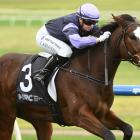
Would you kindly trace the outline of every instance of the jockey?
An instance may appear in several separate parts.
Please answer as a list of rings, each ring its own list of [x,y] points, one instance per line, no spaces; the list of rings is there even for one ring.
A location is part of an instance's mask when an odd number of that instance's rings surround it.
[[[100,18],[99,10],[96,7],[96,6],[90,3],[85,3],[87,4],[84,4],[78,9],[76,13],[72,13],[72,14],[55,19],[49,21],[38,30],[36,37],[37,42],[40,47],[44,49],[47,53],[51,54],[51,56],[46,64],[43,69],[38,72],[33,78],[37,80],[44,83],[44,79],[50,76],[55,68],[58,67],[62,66],[71,56],[73,52],[72,50],[73,48],[82,49],[88,46],[93,45],[99,42],[101,42],[108,38],[111,34],[111,33],[107,31],[97,37],[92,35],[92,33],[98,32],[99,33],[100,32],[96,25]]]

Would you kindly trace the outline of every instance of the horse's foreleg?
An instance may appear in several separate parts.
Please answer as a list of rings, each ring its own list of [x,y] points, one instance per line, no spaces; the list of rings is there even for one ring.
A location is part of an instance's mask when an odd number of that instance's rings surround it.
[[[113,112],[109,111],[103,119],[101,120],[105,126],[106,126],[110,129],[115,130],[119,130],[123,131],[124,135],[124,136],[123,140],[130,140],[132,136],[133,132],[133,130],[131,126],[123,121],[114,114]]]
[[[1,119],[1,118],[0,116],[1,121],[0,119],[0,140],[11,140],[13,129],[14,123],[13,119],[12,122],[9,122]]]
[[[31,122],[34,127],[36,131],[38,140],[51,140],[52,132],[52,124],[48,122],[39,120],[36,120]]]
[[[1,104],[0,105],[0,140],[11,140],[13,130],[15,118],[16,118],[15,115],[16,114],[12,111],[14,110],[9,107],[7,107],[7,104],[3,104],[5,103]]]
[[[115,140],[115,138],[112,132],[101,123],[92,112],[88,107],[89,106],[85,106],[81,107],[81,108],[79,112],[78,121],[78,126],[83,128],[92,133],[93,134],[94,134],[104,139],[105,140]]]

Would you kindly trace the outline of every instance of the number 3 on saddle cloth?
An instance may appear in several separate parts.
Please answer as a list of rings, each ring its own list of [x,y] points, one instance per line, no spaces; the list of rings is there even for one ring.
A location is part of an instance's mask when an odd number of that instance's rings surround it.
[[[37,81],[33,79],[34,75],[43,68],[46,63],[46,62],[49,57],[49,55],[48,54],[48,58],[44,57],[41,56],[41,52],[39,55],[35,55],[30,57],[26,60],[22,66],[20,73],[18,77],[17,88],[17,103],[25,103],[38,104],[42,105],[43,104],[48,104],[48,96],[52,100],[56,102],[57,102],[57,97],[55,88],[55,84],[54,87],[53,89],[54,79],[55,77],[58,71],[59,70],[54,70],[54,72],[50,79],[45,79],[45,83],[44,86]],[[53,90],[55,91],[52,91]]]
[[[44,83],[45,83],[44,85],[40,84],[41,83],[33,79],[34,75],[44,67],[48,58],[44,57],[41,56],[41,52],[39,55],[35,55],[30,57],[26,60],[22,66],[20,73],[18,77],[17,86],[17,104],[27,104],[44,105],[48,105],[48,106],[52,112],[53,115],[58,117],[56,118],[54,118],[59,125],[63,124],[62,120],[61,119],[57,120],[60,116],[60,112],[57,101],[57,97],[56,92],[54,80],[56,75],[58,71],[58,69],[54,70],[54,71],[50,79],[45,79]]]

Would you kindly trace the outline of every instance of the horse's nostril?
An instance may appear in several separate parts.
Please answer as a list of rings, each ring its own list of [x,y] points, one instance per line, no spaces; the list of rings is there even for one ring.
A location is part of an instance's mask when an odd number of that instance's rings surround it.
[[[137,53],[136,56],[135,54],[131,60],[132,63],[140,68],[140,57]]]

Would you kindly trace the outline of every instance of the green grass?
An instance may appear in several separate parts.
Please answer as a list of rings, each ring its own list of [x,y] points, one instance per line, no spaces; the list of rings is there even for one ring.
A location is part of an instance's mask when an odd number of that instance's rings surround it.
[[[139,12],[139,8],[140,2],[139,0],[135,0],[135,2],[133,2],[130,0],[116,0],[118,1],[112,0],[108,0],[104,1],[100,0],[68,0],[69,1],[63,0],[0,0],[0,8],[14,8],[31,9],[64,9],[76,9],[82,4],[86,2],[91,2],[98,6],[100,10],[138,10]]]
[[[139,81],[140,77],[140,73],[139,68],[133,65],[129,62],[121,62],[121,63],[117,71],[114,81],[115,84],[129,84],[134,85],[132,84],[136,85],[140,85],[140,79]]]
[[[100,140],[102,139],[95,136],[54,136],[53,135],[52,140]],[[34,136],[23,136],[23,138],[21,139],[26,140],[36,140],[38,139]],[[136,136],[135,136],[131,139],[134,140],[139,140],[140,138],[140,137]],[[122,137],[121,136],[117,136],[116,140],[117,139],[118,140],[122,140]],[[13,140],[15,140],[14,138]]]
[[[54,140],[101,140],[103,139],[93,136],[55,136],[51,139]],[[136,137],[131,140],[139,140],[140,138],[140,137]],[[115,139],[119,140],[122,140],[122,137],[118,137]]]
[[[38,51],[39,49],[36,44],[35,39],[36,33],[39,27],[9,27],[6,26],[2,27],[0,25],[0,32],[1,30],[0,39],[1,40],[0,47],[0,53],[1,55],[9,52],[19,52],[30,53],[34,53]]]
[[[36,136],[28,135],[30,136],[26,135],[28,136],[25,135],[23,137],[22,135],[22,140],[37,140]],[[12,139],[12,140],[16,140],[14,136]]]
[[[0,26],[33,26],[40,25],[41,26],[43,24],[41,20],[38,19],[29,21],[29,22],[25,19],[20,20],[16,20],[13,22],[7,18],[8,19],[0,20]],[[47,20],[46,19],[46,21],[47,21]]]
[[[139,106],[140,96],[132,96],[134,97],[129,96],[125,97],[127,96],[115,96],[115,99],[113,104],[112,109],[117,115],[118,116],[123,120],[128,123],[131,124],[134,130],[134,131],[139,130],[140,130],[140,108],[137,106]]]

